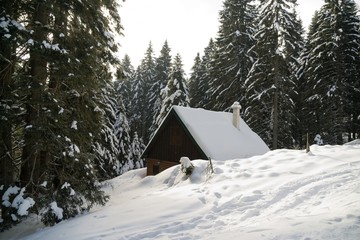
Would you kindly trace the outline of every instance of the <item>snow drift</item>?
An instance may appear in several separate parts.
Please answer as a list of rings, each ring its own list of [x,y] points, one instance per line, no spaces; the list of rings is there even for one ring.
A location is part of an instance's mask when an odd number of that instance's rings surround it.
[[[360,144],[350,144],[341,146],[312,146],[310,155],[301,150],[278,150],[256,157],[223,161],[213,161],[214,173],[210,175],[208,161],[201,160],[191,161],[195,167],[191,176],[187,177],[180,170],[180,166],[175,166],[155,176],[145,177],[145,169],[131,171],[104,184],[104,188],[111,197],[109,203],[77,218],[62,222],[54,227],[42,229],[36,216],[7,232],[0,234],[0,239],[125,239],[129,240],[142,239],[306,239],[359,239],[360,233]]]

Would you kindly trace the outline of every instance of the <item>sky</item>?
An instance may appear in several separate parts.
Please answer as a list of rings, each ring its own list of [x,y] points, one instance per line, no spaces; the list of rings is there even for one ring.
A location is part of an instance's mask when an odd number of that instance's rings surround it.
[[[123,58],[124,54],[128,54],[134,67],[137,67],[144,55],[151,40],[155,55],[158,56],[166,39],[172,51],[170,55],[175,56],[178,52],[181,56],[184,64],[184,69],[188,77],[197,53],[202,54],[205,47],[208,45],[210,38],[215,38],[219,27],[219,12],[222,8],[223,0],[127,0],[121,3],[120,14],[124,30],[123,32],[124,36],[119,39],[121,45],[120,54],[120,58]],[[315,10],[319,9],[323,5],[324,0],[298,0],[298,11],[302,19],[304,26],[308,26]],[[360,0],[355,1],[360,5]]]
[[[307,154],[304,150],[289,150],[283,149],[271,151],[259,156],[250,158],[221,161],[216,159],[212,161],[214,172],[211,176],[208,170],[209,162],[204,160],[195,160],[191,162],[195,167],[190,177],[186,177],[178,165],[168,169],[155,176],[146,176],[146,168],[130,171],[118,177],[103,183],[103,189],[111,198],[105,206],[97,206],[90,211],[46,229],[40,222],[40,217],[33,215],[8,231],[0,232],[0,239],[13,240],[61,240],[65,239],[88,240],[137,240],[141,239],[154,240],[196,239],[209,240],[225,239],[258,240],[320,239],[333,240],[359,240],[360,232],[360,186],[359,182],[360,170],[360,141],[356,140],[350,144],[338,146],[311,146],[311,152]],[[61,209],[53,208],[54,213],[59,213]]]

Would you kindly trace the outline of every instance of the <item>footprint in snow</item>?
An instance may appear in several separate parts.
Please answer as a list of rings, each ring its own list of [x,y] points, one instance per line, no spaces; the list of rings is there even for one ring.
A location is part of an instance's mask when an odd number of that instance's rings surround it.
[[[238,163],[232,163],[231,166],[233,168],[239,167],[241,165]]]
[[[260,212],[258,210],[254,209],[249,209],[251,210],[246,211],[244,215],[244,216],[241,217],[241,221],[243,221],[249,218],[255,217],[260,215]]]
[[[266,170],[271,168],[273,167],[269,165],[265,165],[259,168],[261,170]]]
[[[262,196],[262,191],[260,190],[254,190],[253,193],[259,195],[261,194]]]
[[[203,197],[199,197],[198,199],[204,204],[206,204],[206,199]]]
[[[269,177],[277,177],[281,174],[274,172],[273,172],[269,174]]]
[[[256,178],[263,178],[265,176],[263,174],[259,174],[254,176]]]
[[[264,196],[260,194],[255,194],[257,195],[247,196],[244,197],[240,200],[243,202],[254,202],[259,200]]]
[[[245,172],[245,173],[238,174],[236,177],[239,178],[243,177],[246,178],[250,178],[251,176],[251,174]]]
[[[216,192],[214,194],[217,198],[221,198],[222,196],[220,193]]]
[[[342,220],[342,218],[338,217],[333,218],[335,219],[330,219],[330,221],[335,222],[341,222]]]
[[[215,174],[220,174],[225,172],[220,168],[215,168],[214,171]]]

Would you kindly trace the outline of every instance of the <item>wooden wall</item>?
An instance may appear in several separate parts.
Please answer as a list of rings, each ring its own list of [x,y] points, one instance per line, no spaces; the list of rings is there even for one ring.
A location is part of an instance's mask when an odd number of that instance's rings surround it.
[[[175,113],[171,113],[168,117],[167,121],[163,124],[161,128],[152,141],[147,152],[146,159],[147,161],[148,175],[153,175],[153,166],[160,161],[160,172],[167,168],[172,166],[178,164],[181,157],[187,157],[192,160],[195,159],[207,159],[188,134],[177,118],[176,119]]]
[[[178,163],[167,161],[155,159],[147,159],[147,175],[155,175],[160,172],[165,170],[166,169],[176,165],[178,164],[180,163]]]
[[[163,127],[151,144],[151,148],[150,148],[146,157],[149,158],[170,161],[178,163],[181,157],[185,156],[191,159],[197,159],[206,158],[199,150],[196,145],[187,134],[184,129],[176,118],[174,114],[170,115],[168,120]]]

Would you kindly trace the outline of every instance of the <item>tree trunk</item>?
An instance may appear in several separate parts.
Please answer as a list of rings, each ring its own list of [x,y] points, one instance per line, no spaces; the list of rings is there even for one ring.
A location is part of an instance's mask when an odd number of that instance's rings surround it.
[[[2,57],[0,60],[0,104],[1,102],[0,111],[1,115],[0,120],[0,185],[8,185],[14,181],[14,166],[12,160],[12,135],[11,114],[8,106],[12,104],[12,91],[11,86],[12,84],[11,79],[13,72],[13,65],[12,56],[13,50],[11,44],[12,43],[0,41],[0,52],[2,53]]]
[[[273,127],[272,132],[273,136],[272,143],[272,149],[277,149],[278,147],[278,142],[279,128],[278,123],[279,125],[279,82],[280,82],[279,78],[281,77],[280,74],[279,66],[280,62],[278,59],[275,63],[274,75],[275,73],[274,80],[275,92],[273,96],[272,116],[272,123]],[[279,58],[279,57],[280,56],[276,57]]]
[[[44,104],[42,99],[47,77],[47,62],[43,55],[42,50],[37,44],[41,44],[42,41],[46,40],[47,33],[44,27],[47,23],[48,14],[47,13],[46,2],[38,1],[34,14],[33,21],[34,26],[33,27],[34,32],[33,34],[33,38],[35,45],[30,51],[30,57],[29,64],[30,68],[31,84],[30,95],[27,104],[26,126],[24,140],[25,145],[23,149],[21,174],[20,179],[23,186],[30,184],[38,184],[41,176],[46,168],[46,148],[41,143],[42,138],[41,134],[43,121],[42,120],[44,117],[42,108]],[[35,189],[26,189],[31,192]]]
[[[278,144],[279,126],[278,127],[279,119],[279,102],[278,100],[279,96],[278,89],[275,90],[275,91],[273,103],[273,120],[272,118],[273,124],[273,140],[272,147],[274,150],[278,148]]]
[[[14,48],[13,43],[8,40],[0,40],[0,51],[1,55],[0,60],[0,119],[0,186],[3,185],[7,186],[15,182],[15,165],[13,161],[12,150],[12,119],[13,115],[10,110],[13,101],[12,90],[12,77],[14,70],[14,56],[15,52]],[[3,8],[10,17],[13,17],[14,4],[9,1],[5,1],[5,5]]]

